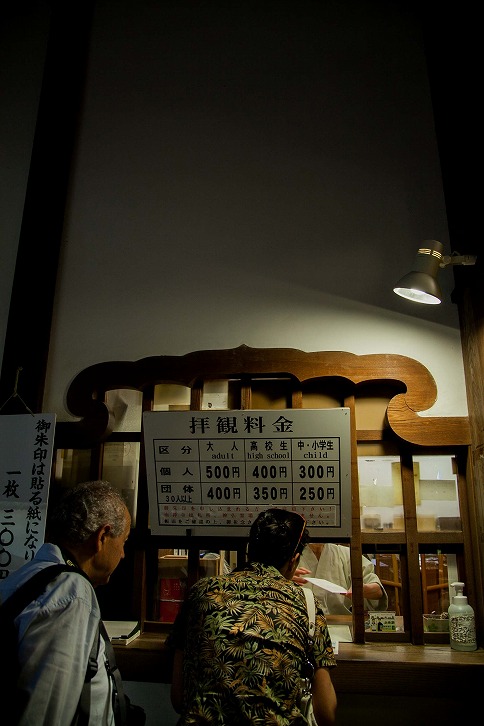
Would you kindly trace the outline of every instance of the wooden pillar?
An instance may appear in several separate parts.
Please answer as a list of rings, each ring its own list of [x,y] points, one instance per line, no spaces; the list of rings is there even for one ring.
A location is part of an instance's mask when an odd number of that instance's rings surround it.
[[[26,413],[19,400],[35,413],[41,412],[43,400],[57,274],[72,157],[76,139],[79,114],[82,98],[94,0],[57,0],[52,3],[50,30],[36,124],[7,325],[0,382],[0,405],[6,403],[1,413]],[[17,396],[11,397],[18,377]]]
[[[471,436],[471,442],[468,465],[468,483],[473,495],[474,506],[470,511],[471,520],[473,551],[473,563],[476,580],[475,606],[476,610],[476,622],[482,623],[484,616],[484,294],[483,290],[484,276],[484,266],[482,254],[475,267],[455,270],[456,284],[455,296],[458,302],[463,355]],[[484,642],[484,632],[477,632],[477,638],[480,643]]]

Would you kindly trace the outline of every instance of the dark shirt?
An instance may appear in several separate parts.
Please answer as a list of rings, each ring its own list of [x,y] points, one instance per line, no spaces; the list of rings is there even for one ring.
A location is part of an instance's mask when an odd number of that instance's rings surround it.
[[[313,645],[309,641],[307,607],[301,587],[285,578],[275,567],[252,563],[243,570],[220,576],[200,579],[193,587],[175,623],[171,639],[174,647],[184,651],[184,708],[179,724],[202,724],[300,726],[306,723],[297,706],[301,675],[309,658],[315,666],[334,667],[336,663],[323,611],[317,600],[316,629]]]

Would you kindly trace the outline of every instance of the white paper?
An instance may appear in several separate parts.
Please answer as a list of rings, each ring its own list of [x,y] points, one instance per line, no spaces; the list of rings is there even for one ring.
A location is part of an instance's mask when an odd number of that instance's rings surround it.
[[[333,593],[342,594],[346,594],[347,590],[341,586],[324,579],[308,577],[303,578],[312,584]]]
[[[130,637],[132,633],[139,630],[139,621],[111,621],[103,621],[110,639],[126,638]]]
[[[345,642],[349,643],[353,642],[349,626],[343,625],[336,625],[328,624],[328,627],[332,642],[333,647],[340,642]]]

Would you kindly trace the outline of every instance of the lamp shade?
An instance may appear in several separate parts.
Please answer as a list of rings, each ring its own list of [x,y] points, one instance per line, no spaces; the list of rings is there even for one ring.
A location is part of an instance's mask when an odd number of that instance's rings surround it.
[[[400,296],[415,302],[427,304],[440,304],[442,295],[437,279],[438,274],[442,257],[443,245],[439,241],[433,240],[427,240],[418,251],[412,270],[401,278],[394,287],[393,291]]]

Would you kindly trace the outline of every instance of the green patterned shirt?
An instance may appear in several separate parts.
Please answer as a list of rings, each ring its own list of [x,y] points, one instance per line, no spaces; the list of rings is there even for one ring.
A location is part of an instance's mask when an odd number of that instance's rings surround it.
[[[203,578],[194,585],[174,626],[172,641],[175,648],[184,649],[184,709],[178,726],[196,724],[238,726],[302,726],[307,723],[297,706],[300,678],[308,657],[315,666],[334,667],[336,663],[324,614],[317,600],[316,631],[312,648],[309,642],[306,601],[301,587],[286,579],[275,567],[252,563],[246,569],[221,576]]]

